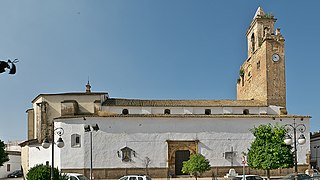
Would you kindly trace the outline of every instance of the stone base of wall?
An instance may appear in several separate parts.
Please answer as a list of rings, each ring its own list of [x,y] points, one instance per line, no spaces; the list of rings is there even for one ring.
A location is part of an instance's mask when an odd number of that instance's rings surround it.
[[[243,174],[243,168],[242,166],[232,167],[229,166],[225,167],[213,167],[212,166],[211,171],[208,171],[202,174],[202,177],[212,177],[212,175],[216,176],[217,177],[222,177],[226,175],[229,171],[230,167],[231,168],[235,169],[238,174]],[[271,176],[284,176],[291,173],[294,173],[294,168],[287,168],[285,169],[281,169],[271,170],[270,173]],[[251,174],[263,176],[267,176],[267,171],[263,170],[259,170],[250,168],[246,166],[245,169],[245,174]],[[300,173],[304,173],[306,172],[304,171],[308,169],[308,165],[299,165],[298,168],[298,172]]]
[[[125,175],[134,174],[147,174],[153,178],[165,178],[169,176],[169,172],[168,168],[148,168],[148,171],[144,168],[93,168],[93,177],[96,179],[117,179]],[[219,167],[212,167],[211,170],[201,174],[201,177],[213,177],[211,176],[219,177],[223,177],[228,173],[230,168],[234,168],[239,175],[243,173],[243,166],[232,167],[228,166],[224,167]],[[270,171],[271,176],[277,177],[286,175],[294,172],[294,168],[287,169],[278,169]],[[67,173],[80,173],[90,177],[90,169],[62,169],[62,172]],[[253,174],[263,176],[267,176],[266,171],[262,170],[258,170],[249,168],[250,167],[245,167],[245,174]],[[303,173],[308,169],[308,165],[298,165],[298,172]]]

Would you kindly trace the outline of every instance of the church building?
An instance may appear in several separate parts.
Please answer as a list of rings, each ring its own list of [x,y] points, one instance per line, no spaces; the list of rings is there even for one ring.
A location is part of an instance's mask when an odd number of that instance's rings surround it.
[[[51,165],[54,158],[54,165],[64,172],[77,172],[89,176],[91,167],[94,179],[115,179],[127,174],[148,174],[153,178],[183,175],[182,168],[182,162],[188,160],[191,154],[202,153],[210,162],[211,170],[201,176],[224,176],[231,167],[241,174],[245,155],[254,137],[249,130],[262,124],[303,124],[306,128],[304,134],[307,143],[297,146],[298,171],[303,173],[309,166],[310,137],[309,132],[310,116],[288,114],[286,107],[286,88],[284,38],[279,29],[275,29],[274,25],[276,21],[275,17],[266,13],[259,6],[246,33],[248,48],[248,56],[240,67],[238,80],[235,82],[237,90],[237,100],[153,100],[112,98],[107,92],[92,92],[89,82],[86,86],[86,92],[50,94],[40,94],[32,100],[32,107],[27,110],[28,116],[28,140],[22,143],[22,165],[24,173],[37,164],[46,164]],[[285,175],[294,171],[292,169],[279,169],[271,172],[271,175]],[[252,169],[245,165],[246,173],[265,175],[263,171]],[[44,148],[41,143],[45,140],[54,141],[54,154],[51,146]],[[62,138],[65,147],[58,148]]]

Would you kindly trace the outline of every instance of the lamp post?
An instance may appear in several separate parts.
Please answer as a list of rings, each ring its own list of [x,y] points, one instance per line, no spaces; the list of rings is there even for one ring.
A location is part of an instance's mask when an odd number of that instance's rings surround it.
[[[90,132],[90,180],[92,180],[92,168],[93,164],[92,161],[93,163],[92,156],[92,131],[97,131],[99,130],[99,128],[98,124],[94,124],[96,125],[92,125],[90,128],[90,125],[85,125],[84,127],[84,131],[86,132]],[[92,126],[92,130],[91,129]]]
[[[64,133],[64,129],[60,127],[58,128],[54,128],[54,123],[53,121],[52,128],[52,137],[51,148],[52,152],[51,169],[51,178],[49,179],[53,180],[54,178],[54,143],[55,145],[54,138],[54,137],[55,132],[58,136],[59,134],[59,139],[57,141],[56,146],[57,144],[58,148],[60,148],[64,147],[64,143],[61,137]],[[48,141],[47,136],[43,141],[42,146],[43,148],[48,149],[50,146],[49,139]]]
[[[286,124],[285,127],[287,127],[287,131],[292,130],[293,130],[293,141],[289,134],[287,134],[284,140],[285,144],[288,145],[292,145],[293,142],[294,152],[294,156],[295,170],[294,168],[295,175],[295,179],[297,180],[298,178],[298,173],[297,156],[297,145],[303,145],[306,141],[306,139],[303,133],[305,132],[306,128],[307,127],[303,124],[297,124],[295,120],[295,118],[293,124]],[[301,132],[300,133],[300,135],[298,139],[297,138],[297,131]]]
[[[316,153],[315,152],[316,156],[316,167],[315,167],[317,170],[318,166],[318,159],[317,161],[318,157],[318,150],[320,147],[319,145],[315,146],[314,146]]]

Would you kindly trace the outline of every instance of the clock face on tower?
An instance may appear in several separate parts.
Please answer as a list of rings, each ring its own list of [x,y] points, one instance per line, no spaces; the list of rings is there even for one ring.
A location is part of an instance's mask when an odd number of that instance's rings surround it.
[[[276,53],[272,55],[272,59],[275,63],[276,62],[280,60],[280,56]]]

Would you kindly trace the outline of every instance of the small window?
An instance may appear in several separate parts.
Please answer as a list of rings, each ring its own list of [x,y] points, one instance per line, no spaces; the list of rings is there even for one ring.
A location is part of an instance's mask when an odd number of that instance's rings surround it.
[[[127,109],[123,109],[122,112],[123,115],[128,115],[129,114],[129,110]]]
[[[255,50],[255,39],[254,32],[251,37],[251,49],[253,53]]]
[[[170,109],[165,109],[164,112],[164,114],[170,114]]]
[[[138,180],[143,180],[143,178],[142,177],[138,177]]]
[[[264,27],[263,34],[264,38],[266,36],[268,28],[266,27]]]
[[[258,61],[257,64],[257,68],[259,71],[260,67],[260,61]]]
[[[210,115],[211,113],[211,109],[205,109],[205,113],[206,115]]]
[[[11,170],[10,165],[11,164],[7,164],[7,171],[10,171]]]
[[[248,115],[249,113],[249,109],[244,109],[243,112],[244,115]]]
[[[136,180],[136,177],[130,177],[129,180]]]
[[[81,140],[79,139],[82,137],[78,134],[72,134],[71,137],[71,147],[73,148],[77,148],[81,147]]]
[[[46,166],[49,166],[49,161],[46,161]]]

